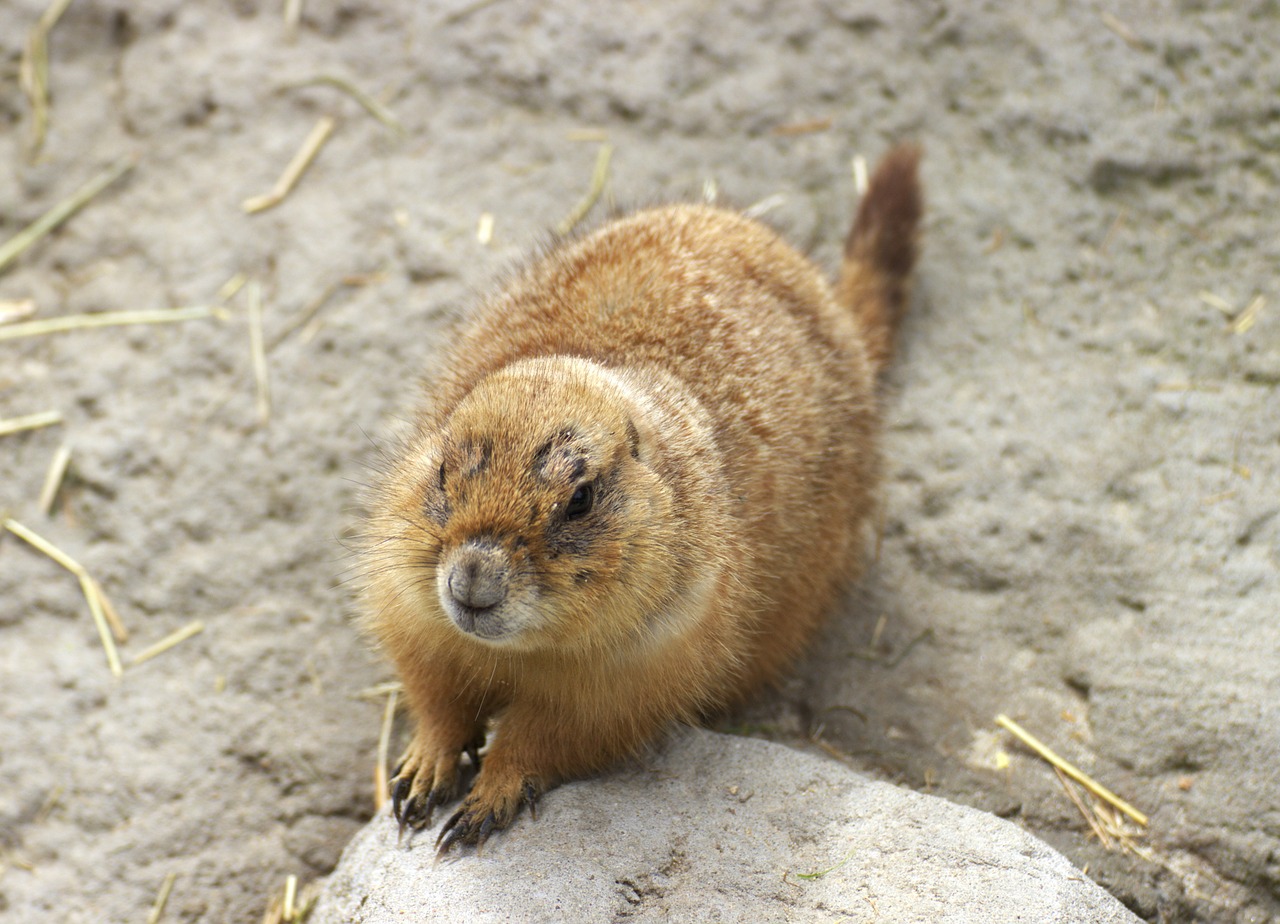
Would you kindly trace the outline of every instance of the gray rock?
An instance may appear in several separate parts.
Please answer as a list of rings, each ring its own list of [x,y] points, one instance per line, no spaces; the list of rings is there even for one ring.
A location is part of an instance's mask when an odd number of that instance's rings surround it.
[[[522,816],[511,830],[491,840],[480,855],[469,852],[436,862],[431,831],[397,845],[396,824],[384,814],[375,818],[347,849],[335,873],[326,881],[309,921],[313,924],[421,921],[498,922],[551,921],[774,921],[1009,922],[1124,922],[1138,920],[1056,851],[1014,825],[988,814],[869,779],[828,760],[764,741],[691,730],[639,768],[561,787],[545,796],[537,822]]]

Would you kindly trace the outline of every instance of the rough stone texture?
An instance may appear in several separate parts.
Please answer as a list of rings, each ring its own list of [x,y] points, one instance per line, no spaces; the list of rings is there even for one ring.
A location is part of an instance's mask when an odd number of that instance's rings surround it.
[[[901,924],[1020,921],[1026,924],[1117,924],[1139,920],[1052,849],[1007,821],[939,799],[871,780],[824,758],[802,754],[782,745],[700,731],[688,733],[642,766],[602,780],[567,785],[545,797],[538,822],[523,817],[511,831],[482,850],[437,862],[428,832],[398,846],[395,821],[380,815],[355,839],[324,886],[309,920],[312,924],[387,924],[409,920],[473,922],[607,921],[850,922],[892,921]]]
[[[1280,412],[1280,234],[1280,10],[1275,1],[1142,0],[1110,5],[779,0],[618,2],[604,15],[582,0],[307,0],[297,37],[286,38],[277,1],[74,0],[51,36],[51,131],[39,162],[26,163],[27,106],[15,80],[22,42],[47,0],[0,2],[0,240],[7,238],[114,159],[136,152],[137,169],[0,275],[0,300],[34,298],[41,316],[210,302],[237,272],[262,283],[269,341],[330,296],[270,353],[272,420],[256,426],[243,291],[224,320],[0,341],[0,418],[56,407],[65,426],[0,439],[0,505],[76,556],[102,581],[133,632],[126,655],[198,617],[207,631],[112,684],[74,579],[6,534],[0,543],[0,920],[141,920],[166,874],[178,874],[165,921],[253,921],[287,874],[322,876],[370,814],[369,782],[381,705],[355,695],[388,674],[348,627],[342,544],[363,471],[411,398],[413,380],[472,296],[567,213],[587,187],[598,144],[568,134],[591,127],[616,145],[606,206],[704,194],[748,205],[780,195],[768,217],[831,266],[855,204],[849,161],[909,135],[923,142],[930,212],[921,283],[891,383],[886,524],[877,564],[788,685],[738,720],[743,728],[789,741],[818,735],[865,772],[1017,819],[1149,921],[1263,922],[1280,918]],[[1102,850],[1045,766],[992,727],[1006,711],[1153,817],[1139,855]],[[247,217],[239,202],[266,191],[322,114],[340,117],[334,136],[283,206]],[[405,130],[397,136],[332,87],[291,85],[326,72],[386,97]],[[47,463],[64,438],[75,447],[69,479],[50,520],[35,508]],[[1268,299],[1251,330],[1236,334],[1203,291],[1238,311],[1260,294]],[[496,216],[491,247],[474,237],[481,212]],[[804,134],[777,130],[817,119],[830,125]]]

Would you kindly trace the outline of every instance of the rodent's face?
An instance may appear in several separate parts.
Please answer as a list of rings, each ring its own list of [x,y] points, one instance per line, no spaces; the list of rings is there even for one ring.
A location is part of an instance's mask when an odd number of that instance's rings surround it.
[[[421,449],[418,480],[410,495],[417,509],[405,512],[421,524],[421,560],[434,566],[434,601],[423,600],[428,617],[447,618],[458,632],[491,645],[518,650],[606,645],[620,633],[642,629],[646,611],[669,591],[671,563],[671,493],[648,463],[634,407],[593,378],[583,361],[534,360],[515,365],[481,382],[454,410],[443,427]],[[422,597],[429,593],[421,574],[414,583]]]

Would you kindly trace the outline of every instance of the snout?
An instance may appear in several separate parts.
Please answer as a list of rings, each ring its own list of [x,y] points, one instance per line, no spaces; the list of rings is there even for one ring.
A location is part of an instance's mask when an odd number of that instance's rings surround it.
[[[438,577],[438,588],[443,608],[463,632],[486,638],[498,638],[508,632],[501,617],[502,603],[508,598],[511,564],[506,552],[497,544],[482,540],[471,540],[458,547],[442,564]]]

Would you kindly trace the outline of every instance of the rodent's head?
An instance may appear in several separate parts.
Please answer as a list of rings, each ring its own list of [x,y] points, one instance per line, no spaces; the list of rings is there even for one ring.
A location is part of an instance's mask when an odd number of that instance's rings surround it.
[[[677,572],[684,570],[679,505],[685,493],[651,446],[654,409],[616,375],[588,360],[554,357],[518,362],[484,378],[453,409],[441,427],[414,445],[390,480],[378,532],[391,533],[380,547],[377,535],[368,560],[371,584],[384,584],[383,599],[395,599],[411,619],[449,620],[462,636],[512,650],[603,647],[619,635],[657,629],[647,623],[681,587]]]

